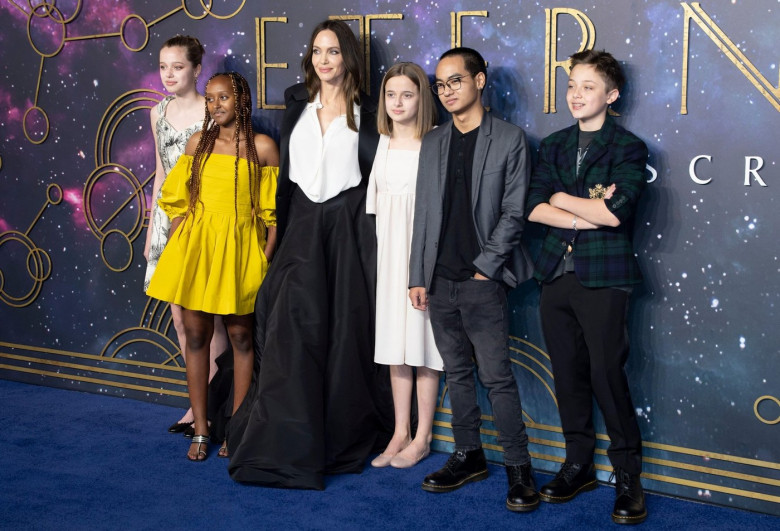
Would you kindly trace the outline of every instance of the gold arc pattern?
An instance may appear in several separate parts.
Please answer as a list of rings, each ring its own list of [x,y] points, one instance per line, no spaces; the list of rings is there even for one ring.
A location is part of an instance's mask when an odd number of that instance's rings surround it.
[[[769,420],[765,418],[759,413],[758,408],[760,403],[764,401],[768,401],[773,402],[780,407],[780,400],[776,397],[768,395],[763,395],[765,396],[758,397],[754,403],[754,408],[753,406],[754,413],[757,419],[763,423],[766,424],[772,425],[780,423],[780,411],[777,417],[773,420]]]
[[[154,177],[154,171],[140,181],[129,168],[111,161],[111,148],[114,136],[120,125],[127,117],[136,112],[150,110],[164,96],[161,92],[153,90],[137,89],[122,94],[110,103],[100,121],[96,132],[94,156],[96,167],[85,181],[83,195],[83,209],[85,218],[93,234],[100,242],[100,254],[105,265],[114,272],[126,271],[132,263],[134,252],[133,243],[147,225],[149,208],[143,190]],[[101,179],[117,177],[125,181],[132,191],[125,200],[99,224],[92,207],[92,197],[94,188]],[[127,250],[127,258],[124,263],[116,264],[110,262],[106,253],[106,244],[112,236],[122,242]],[[106,229],[126,208],[132,201],[136,206],[134,219],[129,230],[124,231],[117,228]]]
[[[10,4],[27,16],[27,39],[30,46],[41,58],[36,86],[33,106],[26,110],[25,117],[33,110],[41,113],[44,118],[46,127],[40,139],[34,140],[25,128],[24,132],[28,141],[34,144],[41,144],[47,139],[49,132],[49,125],[48,117],[43,108],[38,107],[38,99],[44,68],[44,59],[52,58],[59,54],[67,42],[81,41],[111,37],[119,37],[122,43],[131,52],[141,52],[148,45],[150,33],[149,28],[181,11],[194,20],[200,20],[210,16],[219,20],[225,20],[236,16],[246,4],[246,0],[241,0],[240,5],[231,13],[223,16],[212,12],[213,0],[198,0],[203,10],[202,15],[195,15],[188,10],[185,0],[181,0],[181,5],[153,20],[148,22],[140,15],[134,13],[128,15],[121,21],[118,31],[99,34],[68,36],[67,26],[76,19],[81,12],[82,0],[78,0],[72,14],[66,18],[56,5],[56,0],[44,0],[33,5],[32,0],[28,2],[29,11],[13,0],[7,0]],[[61,35],[56,48],[53,52],[45,52],[37,48],[32,37],[33,19],[50,20],[61,27]],[[129,22],[136,20],[142,24],[145,34],[142,44],[136,47],[131,46],[126,37],[126,32]]]
[[[774,487],[780,486],[779,479],[725,469],[698,465],[672,459],[664,459],[645,455],[642,460],[646,464],[670,468],[687,472],[707,475]],[[776,463],[687,448],[644,441],[642,445],[645,449],[672,453],[771,470],[780,470],[780,463]],[[642,476],[657,481],[765,501],[780,502],[780,496],[733,487],[645,472]],[[538,366],[547,367],[532,354],[538,354],[549,363],[549,356],[542,349],[528,341],[515,336],[510,336],[511,342],[517,342],[530,348],[526,350],[510,345],[510,349],[515,355],[511,357],[512,363],[522,367],[540,381],[554,399],[554,393],[540,373],[514,357],[521,356],[531,359]],[[433,426],[451,432],[452,428],[451,423],[440,419],[442,415],[451,416],[452,411],[444,406],[448,388],[445,384],[437,409],[437,416]],[[528,430],[540,430],[562,435],[561,427],[536,423],[523,411]],[[529,437],[529,443],[550,448],[565,449],[565,441],[546,438]],[[532,458],[555,462],[563,462],[564,457],[541,454],[531,451]],[[446,443],[454,443],[454,439],[451,435],[434,430],[434,440]],[[498,434],[496,430],[483,427],[479,433],[490,438],[497,438]],[[499,445],[483,441],[483,448],[503,453],[503,448]],[[596,455],[606,460],[607,453],[605,448],[596,448]],[[611,464],[597,464],[596,468],[603,471],[611,472]],[[609,436],[599,433],[596,438],[603,443],[609,443]],[[758,399],[755,404],[756,409],[761,400],[778,400],[773,397],[765,396]],[[481,415],[483,422],[493,422],[493,415]],[[552,378],[551,373],[543,372]]]
[[[56,184],[49,184],[46,190],[46,200],[25,232],[11,230],[0,233],[0,249],[7,243],[16,242],[26,247],[25,264],[28,276],[33,281],[29,291],[21,296],[15,296],[5,291],[5,277],[0,269],[0,300],[9,306],[19,308],[28,306],[36,300],[41,291],[43,283],[50,277],[52,270],[52,263],[50,255],[43,249],[37,246],[29,236],[35,225],[42,217],[48,206],[60,204],[63,198],[62,188]]]

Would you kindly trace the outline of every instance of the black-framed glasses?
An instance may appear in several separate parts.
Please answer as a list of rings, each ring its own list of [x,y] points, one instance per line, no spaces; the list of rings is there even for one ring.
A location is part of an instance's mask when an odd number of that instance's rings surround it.
[[[436,82],[431,85],[431,90],[437,95],[442,95],[445,91],[445,87],[453,91],[456,91],[460,89],[462,84],[462,79],[466,77],[473,77],[470,75],[466,76],[456,77],[450,79],[445,82],[440,81]]]

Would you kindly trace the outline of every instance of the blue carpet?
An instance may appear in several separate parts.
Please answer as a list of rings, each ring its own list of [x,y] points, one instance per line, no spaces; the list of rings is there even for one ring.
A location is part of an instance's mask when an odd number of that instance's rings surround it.
[[[216,458],[217,446],[211,446],[209,459],[201,464],[186,461],[187,442],[182,436],[167,434],[166,427],[179,418],[181,411],[167,406],[0,380],[0,402],[4,441],[0,455],[0,529],[118,529],[237,529],[241,528],[288,529],[445,529],[531,527],[539,530],[620,528],[609,520],[615,490],[604,485],[563,505],[543,505],[531,514],[516,514],[505,510],[506,477],[502,467],[491,465],[489,479],[447,494],[430,494],[419,489],[423,475],[442,466],[448,456],[436,453],[412,470],[366,468],[364,474],[329,477],[325,492],[278,490],[235,484],[226,473],[227,460]],[[641,529],[780,529],[780,518],[649,494],[647,501],[650,516]],[[549,476],[537,473],[537,483],[548,481]]]

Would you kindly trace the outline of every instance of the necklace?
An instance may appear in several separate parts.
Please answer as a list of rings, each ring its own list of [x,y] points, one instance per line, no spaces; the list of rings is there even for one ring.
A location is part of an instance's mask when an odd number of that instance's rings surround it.
[[[579,175],[580,168],[583,161],[589,149],[590,143],[588,143],[584,149],[580,147],[577,152],[576,169],[576,175]]]

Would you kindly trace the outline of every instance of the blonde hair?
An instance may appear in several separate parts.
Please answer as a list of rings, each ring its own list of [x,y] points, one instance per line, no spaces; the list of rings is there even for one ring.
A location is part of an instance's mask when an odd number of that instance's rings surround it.
[[[388,115],[385,103],[385,90],[387,81],[395,76],[407,76],[419,90],[419,102],[416,125],[416,137],[421,138],[435,126],[437,113],[432,93],[429,89],[428,77],[420,66],[411,62],[401,62],[393,65],[387,72],[384,77],[381,85],[379,101],[379,109],[377,115],[377,129],[380,134],[391,135],[393,123]]]

